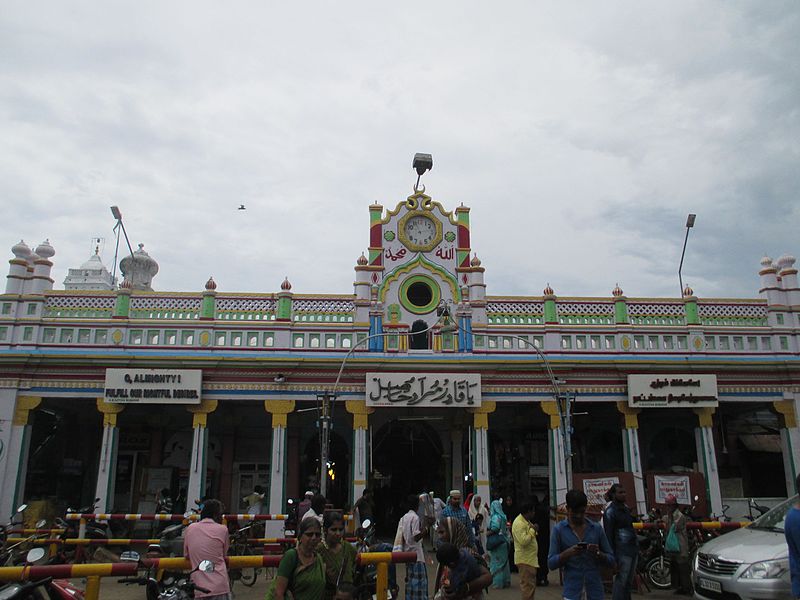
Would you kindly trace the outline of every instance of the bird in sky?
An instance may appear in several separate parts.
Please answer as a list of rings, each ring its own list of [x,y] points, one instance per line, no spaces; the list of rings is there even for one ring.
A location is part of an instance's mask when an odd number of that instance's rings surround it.
[[[246,210],[245,205],[243,204],[241,204],[238,209],[239,210]]]

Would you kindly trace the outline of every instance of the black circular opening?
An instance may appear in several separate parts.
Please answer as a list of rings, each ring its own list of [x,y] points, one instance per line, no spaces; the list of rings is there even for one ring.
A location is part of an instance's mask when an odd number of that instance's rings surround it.
[[[410,303],[417,307],[423,307],[427,306],[432,302],[433,296],[433,292],[430,286],[423,282],[414,282],[408,287],[407,296]]]

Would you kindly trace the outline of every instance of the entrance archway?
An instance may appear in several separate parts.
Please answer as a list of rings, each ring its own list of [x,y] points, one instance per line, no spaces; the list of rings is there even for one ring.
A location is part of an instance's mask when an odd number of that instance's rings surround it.
[[[425,491],[445,489],[445,472],[442,447],[439,435],[435,429],[421,418],[407,417],[407,420],[395,419],[382,426],[373,437],[373,469],[371,485],[375,492],[376,515],[380,515],[379,527],[384,531],[392,532],[401,516],[405,513],[405,498],[410,494],[418,494]]]
[[[410,336],[409,348],[418,350],[421,349],[429,349],[429,338],[427,330],[429,326],[422,320],[417,320],[412,325]]]

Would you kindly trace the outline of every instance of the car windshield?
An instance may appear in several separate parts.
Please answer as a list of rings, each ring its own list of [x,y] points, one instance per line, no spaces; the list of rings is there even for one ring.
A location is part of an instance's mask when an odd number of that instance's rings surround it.
[[[754,521],[750,528],[755,529],[762,529],[783,532],[786,516],[793,505],[798,502],[798,495],[779,504]]]

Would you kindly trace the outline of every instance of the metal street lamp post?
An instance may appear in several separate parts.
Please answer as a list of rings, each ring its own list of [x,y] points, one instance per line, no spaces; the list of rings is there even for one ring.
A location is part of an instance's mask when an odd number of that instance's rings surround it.
[[[683,291],[684,289],[682,281],[682,274],[681,274],[684,258],[686,248],[688,240],[689,230],[694,227],[695,220],[696,218],[696,214],[689,214],[687,218],[686,225],[686,231],[685,238],[682,251],[680,263],[678,271],[679,278],[680,292],[679,297],[683,299]]]

